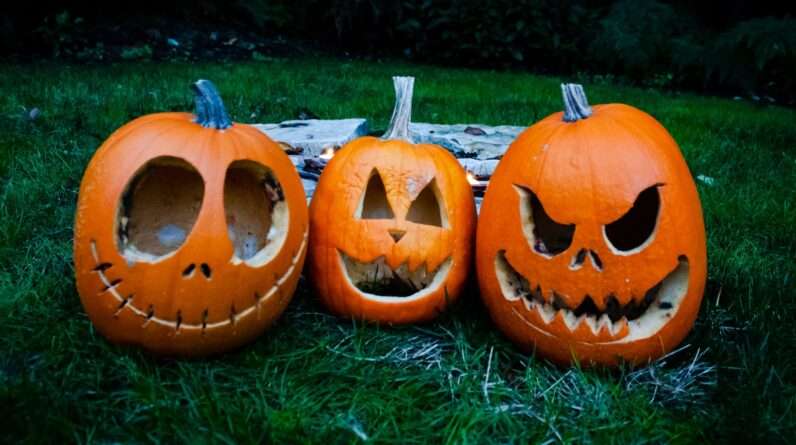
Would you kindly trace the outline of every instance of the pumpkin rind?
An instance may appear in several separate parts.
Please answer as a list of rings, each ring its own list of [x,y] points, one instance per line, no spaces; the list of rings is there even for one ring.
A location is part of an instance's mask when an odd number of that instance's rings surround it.
[[[477,270],[482,297],[494,321],[507,336],[524,349],[533,350],[559,363],[581,362],[614,365],[621,361],[642,363],[665,354],[685,338],[698,313],[706,277],[705,235],[700,202],[692,177],[675,141],[655,119],[638,109],[623,104],[595,105],[590,114],[566,121],[563,113],[553,114],[524,131],[510,146],[492,177],[481,208],[476,245]],[[638,300],[667,277],[682,278],[682,274],[669,276],[687,262],[687,288],[677,307],[660,315],[670,317],[659,330],[639,338],[632,332],[647,332],[632,324],[612,326],[617,330],[589,328],[585,319],[574,320],[556,312],[549,321],[539,316],[534,303],[507,297],[498,275],[497,257],[501,256],[534,289],[538,286],[545,301],[560,300],[563,307],[578,308],[589,295],[600,312],[616,301],[622,306],[639,304]],[[607,242],[604,226],[626,214],[641,191],[654,186],[661,197],[653,236],[642,246],[627,252],[618,251]],[[570,246],[558,255],[543,255],[534,250],[524,230],[520,213],[522,196],[517,187],[536,193],[549,217],[562,224],[574,224],[576,228]],[[573,267],[581,250],[582,266]]]
[[[391,138],[384,140],[373,137],[363,137],[346,144],[325,167],[314,194],[310,207],[310,238],[309,271],[312,283],[322,301],[330,310],[338,315],[371,321],[397,324],[425,321],[434,318],[460,295],[466,280],[471,262],[472,237],[475,229],[475,210],[472,192],[463,169],[451,154],[439,146],[428,144],[413,144],[401,138],[409,132],[393,125],[388,132]],[[342,255],[367,263],[382,258],[391,269],[398,269],[402,264],[411,271],[425,265],[428,271],[441,270],[446,262],[450,262],[450,267],[439,286],[426,288],[410,296],[380,296],[361,291],[347,277],[346,267],[341,260]],[[431,181],[435,181],[448,227],[438,227],[410,222],[406,217],[410,205]],[[395,217],[382,219],[355,219],[357,208],[372,174],[379,174]],[[407,102],[411,103],[411,82],[407,94],[401,91],[400,79],[395,82],[399,108],[403,106],[404,111],[395,113],[392,120],[395,125],[397,114],[400,128],[409,124]],[[399,242],[392,238],[391,232],[403,233]]]
[[[87,167],[80,187],[75,224],[74,254],[77,286],[84,308],[98,330],[112,342],[139,345],[156,353],[188,356],[205,355],[235,348],[260,335],[285,309],[295,289],[307,249],[308,223],[303,187],[291,162],[276,143],[251,126],[235,123],[222,130],[215,124],[205,127],[195,122],[195,116],[189,113],[159,113],[139,118],[118,129],[98,150]],[[204,180],[204,195],[196,221],[184,242],[177,250],[154,261],[131,262],[121,253],[116,231],[120,202],[131,177],[150,161],[164,157],[178,158],[190,164]],[[281,248],[266,264],[256,267],[233,261],[233,245],[229,238],[224,205],[224,188],[227,169],[234,161],[252,161],[271,170],[281,186],[288,209],[289,227]],[[198,269],[189,279],[184,273],[193,264]]]

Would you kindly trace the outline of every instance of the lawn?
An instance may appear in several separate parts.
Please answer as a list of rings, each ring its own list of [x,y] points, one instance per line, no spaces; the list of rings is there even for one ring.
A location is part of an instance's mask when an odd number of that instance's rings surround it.
[[[414,121],[528,125],[561,108],[559,79],[518,73],[447,69],[415,65],[317,59],[276,59],[253,63],[204,64],[156,63],[83,66],[44,65],[0,67],[0,384],[0,443],[26,438],[34,442],[291,442],[344,443],[362,441],[402,443],[455,442],[690,442],[715,441],[793,442],[796,438],[796,240],[796,111],[775,106],[624,86],[581,78],[592,103],[626,102],[652,113],[678,140],[693,174],[714,179],[697,183],[704,209],[708,239],[709,277],[700,316],[682,348],[647,368],[608,370],[563,369],[518,351],[493,328],[475,287],[442,318],[430,324],[397,328],[356,323],[329,316],[303,281],[283,318],[256,342],[233,353],[205,360],[157,359],[137,350],[111,345],[93,330],[75,291],[71,247],[73,217],[81,173],[95,150],[112,131],[142,113],[192,109],[191,81],[204,77],[215,80],[235,121],[270,122],[294,118],[306,109],[323,118],[366,117],[374,130],[385,129],[393,105],[392,74],[416,75]],[[37,118],[29,118],[32,108],[41,110]]]

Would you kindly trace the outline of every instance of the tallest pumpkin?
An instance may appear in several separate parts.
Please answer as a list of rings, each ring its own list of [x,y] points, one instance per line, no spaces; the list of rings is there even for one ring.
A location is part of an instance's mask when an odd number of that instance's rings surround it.
[[[706,277],[706,243],[701,207],[694,182],[677,145],[665,128],[648,114],[625,104],[589,105],[580,85],[562,85],[565,112],[555,113],[524,131],[510,146],[491,179],[482,205],[477,236],[477,269],[483,299],[497,325],[514,343],[561,363],[574,361],[612,365],[622,361],[641,363],[663,355],[684,339],[698,314]]]
[[[464,170],[452,154],[437,145],[411,143],[409,135],[413,81],[412,77],[395,77],[396,104],[388,131],[382,138],[362,137],[345,145],[327,165],[320,178],[310,206],[310,251],[308,259],[312,283],[324,304],[338,315],[377,322],[408,323],[430,320],[461,294],[470,267],[472,242],[475,225],[475,212],[473,195]]]

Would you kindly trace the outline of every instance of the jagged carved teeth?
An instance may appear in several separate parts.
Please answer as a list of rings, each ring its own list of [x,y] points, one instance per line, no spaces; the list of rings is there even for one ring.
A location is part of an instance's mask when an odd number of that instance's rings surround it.
[[[514,269],[505,257],[505,252],[501,250],[496,257],[495,264],[496,272],[504,298],[510,301],[522,300],[527,310],[535,310],[546,324],[551,323],[556,317],[560,317],[571,331],[575,331],[582,323],[586,323],[595,335],[607,328],[612,335],[618,335],[627,324],[636,325],[647,319],[651,320],[670,315],[679,303],[682,292],[671,292],[669,286],[663,291],[664,284],[671,284],[674,276],[678,280],[683,262],[687,272],[687,260],[681,258],[681,265],[666,277],[646,292],[643,298],[631,300],[623,306],[613,294],[607,298],[604,309],[600,309],[589,295],[584,296],[579,305],[573,308],[568,305],[563,297],[554,291],[543,294],[541,286],[531,283]]]
[[[447,260],[434,270],[429,272],[426,262],[411,271],[405,261],[398,268],[392,269],[387,263],[383,256],[369,262],[361,262],[339,251],[348,278],[353,285],[362,292],[379,296],[402,297],[410,296],[435,285],[443,280],[450,266],[451,260]]]

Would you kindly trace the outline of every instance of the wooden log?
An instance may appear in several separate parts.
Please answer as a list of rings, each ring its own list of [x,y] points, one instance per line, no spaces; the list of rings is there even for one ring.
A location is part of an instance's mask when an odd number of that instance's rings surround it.
[[[497,160],[483,160],[468,158],[459,158],[458,160],[460,164],[478,180],[488,180],[492,175],[499,161]]]
[[[368,124],[366,119],[358,118],[350,119],[324,120],[317,119],[284,121],[279,123],[253,124],[256,128],[265,133],[274,140],[280,143],[288,154],[302,154],[306,156],[316,156],[322,153],[325,148],[330,147],[336,149],[353,139],[368,134]]]
[[[520,126],[489,126],[477,124],[460,124],[448,125],[412,122],[410,126],[410,133],[413,141],[417,143],[431,143],[439,145],[451,151],[458,158],[474,158],[482,160],[491,159],[501,159],[508,146],[525,128]]]

